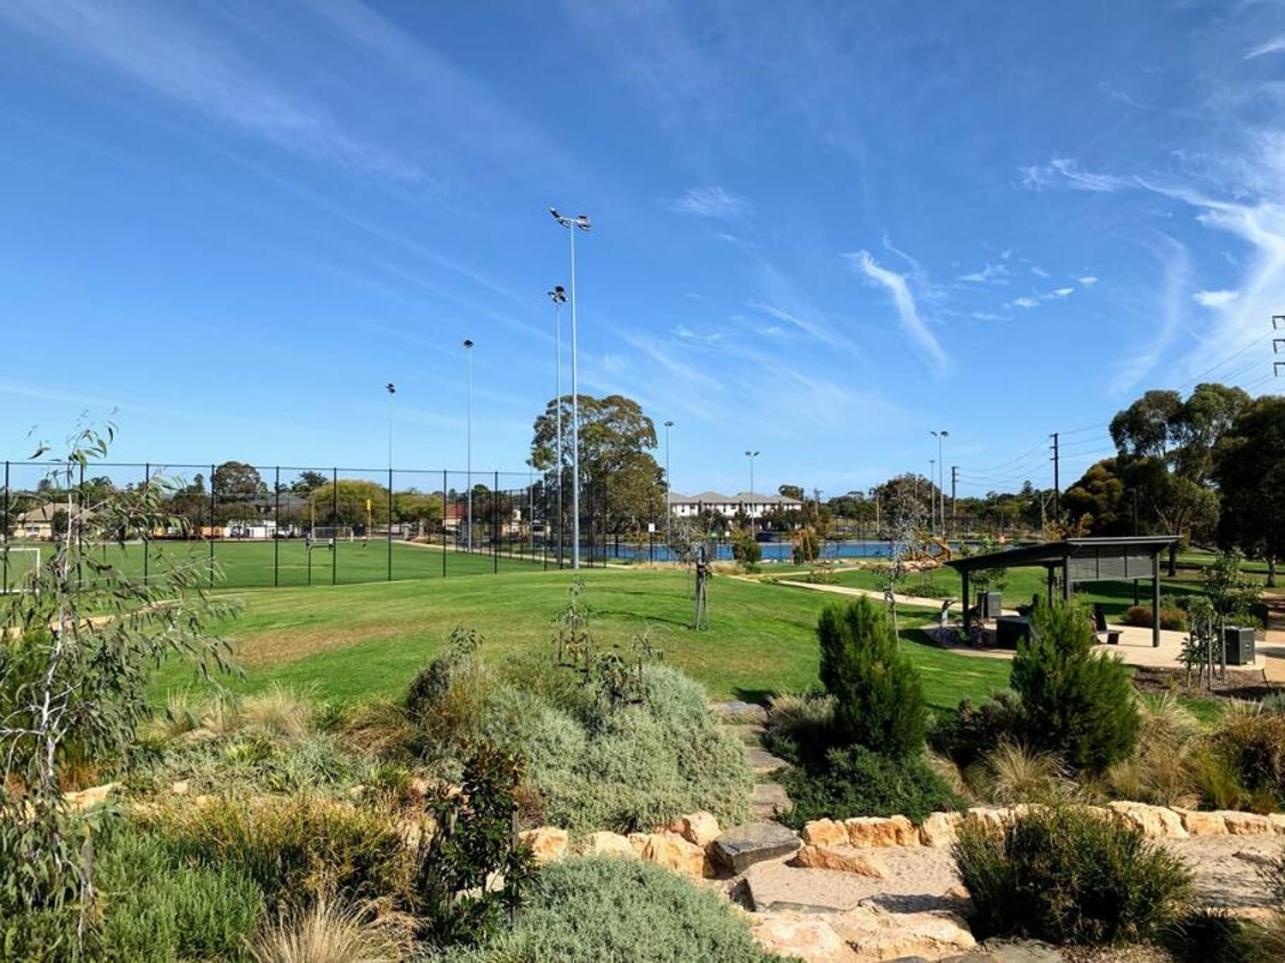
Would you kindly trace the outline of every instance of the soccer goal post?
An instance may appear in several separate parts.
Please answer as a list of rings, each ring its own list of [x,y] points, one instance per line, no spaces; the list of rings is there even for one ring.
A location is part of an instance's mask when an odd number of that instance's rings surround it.
[[[41,548],[34,546],[22,546],[0,545],[0,594],[8,594],[27,590],[25,586],[29,575],[41,566]]]

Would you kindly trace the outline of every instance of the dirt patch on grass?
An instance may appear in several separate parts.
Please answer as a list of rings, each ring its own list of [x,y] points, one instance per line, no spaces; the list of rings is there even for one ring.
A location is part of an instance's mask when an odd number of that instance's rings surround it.
[[[1187,674],[1185,669],[1142,666],[1136,668],[1133,678],[1134,686],[1143,693],[1162,695],[1170,692],[1182,696],[1228,698],[1257,701],[1274,692],[1281,691],[1281,687],[1265,680],[1263,669],[1239,670],[1228,667],[1225,679],[1214,678],[1212,690],[1195,683],[1196,675],[1192,674],[1193,685],[1186,685]]]
[[[347,648],[370,640],[387,638],[406,632],[406,625],[397,623],[385,624],[366,624],[358,626],[331,626],[301,629],[280,630],[233,640],[233,656],[238,663],[246,667],[264,667],[297,661],[319,653]]]

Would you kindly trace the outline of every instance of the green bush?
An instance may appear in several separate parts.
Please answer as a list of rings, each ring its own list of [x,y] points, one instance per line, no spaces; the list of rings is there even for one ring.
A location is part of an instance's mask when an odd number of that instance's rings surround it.
[[[1026,735],[1033,748],[1055,752],[1075,768],[1101,774],[1114,763],[1132,754],[1141,722],[1128,669],[1117,659],[1094,653],[1095,637],[1090,619],[1079,605],[1068,603],[1039,606],[1032,615],[1032,636],[1020,642],[1011,668],[1011,685],[1020,697],[1027,722]]]
[[[732,532],[731,539],[732,554],[735,560],[752,569],[762,560],[762,548],[751,532],[745,529],[737,529]]]
[[[817,630],[820,646],[820,679],[835,700],[834,721],[837,745],[862,745],[879,753],[894,756],[912,756],[923,748],[927,718],[921,683],[912,662],[898,650],[898,640],[884,612],[863,597],[845,606],[830,605],[821,613]]]
[[[761,739],[763,746],[775,754],[796,764],[812,767],[822,764],[834,737],[834,700],[832,696],[809,693],[800,695],[784,694],[771,698],[768,716]]]
[[[287,799],[242,800],[233,798],[214,799],[200,806],[169,804],[147,817],[175,855],[198,865],[233,867],[257,882],[272,908],[308,906],[326,892],[346,901],[395,896],[407,892],[411,863],[399,827],[391,813],[301,794]]]
[[[1256,930],[1251,922],[1217,909],[1199,909],[1185,916],[1172,925],[1161,937],[1161,942],[1177,963],[1242,963],[1256,958]]]
[[[1160,609],[1160,627],[1165,630],[1176,631],[1185,631],[1188,627],[1188,613],[1172,599],[1164,599]],[[1154,623],[1152,608],[1148,605],[1133,605],[1126,610],[1121,621],[1126,625],[1138,627],[1151,628]]]
[[[746,819],[752,778],[742,745],[709,714],[704,688],[675,670],[652,662],[629,668],[631,699],[614,699],[602,679],[593,675],[583,682],[576,672],[524,663],[506,669],[509,682],[471,657],[452,668],[454,681],[418,702],[417,711],[425,741],[421,757],[440,764],[467,758],[482,742],[522,758],[525,781],[521,796],[524,823],[550,822],[574,831],[649,829],[687,811],[706,809],[723,821],[738,822]]]
[[[1209,737],[1210,751],[1224,763],[1247,793],[1254,808],[1270,811],[1285,803],[1285,714],[1274,712],[1235,712],[1225,715],[1217,730]]]
[[[799,828],[808,821],[821,818],[842,819],[861,816],[887,816],[901,814],[918,823],[931,812],[959,809],[962,803],[942,778],[921,756],[899,757],[883,756],[862,747],[832,749],[827,755],[824,767],[817,769],[791,769],[781,779],[795,807],[784,819],[789,825]]]
[[[630,961],[634,963],[769,963],[775,959],[757,947],[745,923],[738,919],[730,904],[713,890],[699,887],[664,869],[640,861],[606,857],[563,859],[544,868],[535,878],[515,928],[477,950],[454,951],[441,957],[443,963],[515,963],[519,961]]]
[[[247,941],[263,913],[262,890],[243,872],[232,866],[191,866],[176,858],[161,838],[122,826],[103,839],[94,876],[103,917],[96,937],[103,960],[167,962],[178,959],[244,960]]]
[[[979,825],[965,824],[953,851],[958,873],[974,904],[972,927],[977,937],[1017,936],[1057,943],[1093,944],[1147,941],[1161,935],[1186,913],[1193,894],[1191,873],[1179,858],[1146,841],[1140,830],[1081,808],[1067,807],[1028,812],[1001,833]]]
[[[980,761],[1005,743],[1021,744],[1026,722],[1019,697],[1010,690],[997,690],[978,705],[967,699],[961,701],[954,713],[936,718],[928,739],[934,751],[948,758],[961,768],[966,768]]]

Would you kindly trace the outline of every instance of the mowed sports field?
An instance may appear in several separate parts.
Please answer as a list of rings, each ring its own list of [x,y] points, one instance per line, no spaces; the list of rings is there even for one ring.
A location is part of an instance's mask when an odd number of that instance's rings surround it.
[[[338,539],[333,549],[319,541],[310,549],[302,539],[282,539],[277,542],[224,540],[208,541],[160,541],[100,546],[93,550],[94,556],[136,578],[144,575],[144,552],[149,573],[159,571],[165,565],[188,564],[207,569],[212,556],[217,566],[216,586],[225,589],[270,587],[275,585],[290,587],[361,583],[389,579],[389,546],[385,539],[373,538],[368,541]],[[542,568],[544,563],[502,554],[495,558],[485,552],[469,553],[432,545],[396,541],[392,542],[392,579],[420,579]],[[15,585],[37,556],[30,549],[37,548],[45,560],[53,549],[48,542],[16,542],[8,557],[8,585]]]
[[[284,589],[264,589],[228,593],[242,605],[240,614],[215,628],[231,641],[243,674],[223,677],[224,684],[236,691],[256,691],[279,683],[323,699],[346,702],[401,697],[415,672],[440,652],[452,628],[461,625],[478,629],[485,637],[484,650],[491,659],[556,657],[553,620],[564,604],[573,578],[570,572],[543,571],[539,566],[517,562],[500,575]],[[820,609],[835,600],[815,592],[715,576],[709,590],[710,628],[699,632],[686,627],[692,615],[692,579],[688,573],[613,568],[581,571],[595,640],[600,646],[625,645],[644,630],[667,661],[700,680],[715,698],[761,699],[773,692],[802,690],[817,682],[818,656],[815,628]],[[944,651],[918,641],[929,611],[906,611],[904,647],[920,670],[929,702],[940,709],[951,708],[963,697],[978,698],[1007,683],[1008,664]],[[153,694],[160,703],[174,690],[198,685],[191,668],[173,662],[162,668]]]

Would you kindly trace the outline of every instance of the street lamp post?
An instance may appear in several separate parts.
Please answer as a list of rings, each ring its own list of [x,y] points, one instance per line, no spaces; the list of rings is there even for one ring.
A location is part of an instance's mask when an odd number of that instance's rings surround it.
[[[393,464],[393,395],[397,392],[394,383],[390,382],[385,385],[385,389],[388,395],[387,417],[388,419],[388,467],[391,478]]]
[[[562,420],[561,383],[561,345],[560,306],[567,301],[565,290],[560,284],[547,294],[554,304],[555,320],[555,333],[556,443],[557,491],[558,545],[558,567],[562,568],[564,556],[564,542],[563,488],[564,470],[562,448],[562,439],[563,433]]]
[[[474,345],[474,340],[466,338],[462,343],[466,353],[467,363],[466,456],[467,518],[466,550],[471,554],[473,546],[473,488],[471,480],[471,404],[472,382],[472,349]]]
[[[761,453],[757,450],[753,451],[748,450],[744,453],[749,461],[750,487],[749,493],[750,497],[750,509],[749,511],[751,536],[755,531],[755,527],[753,510],[754,484],[754,460]]]
[[[937,461],[939,498],[940,498],[940,510],[939,514],[941,519],[942,534],[945,535],[944,495],[944,485],[942,451],[943,439],[949,436],[949,431],[945,429],[929,431],[932,435],[936,437],[938,442],[938,457]]]
[[[928,478],[930,486],[929,490],[930,498],[930,529],[933,535],[937,535],[937,499],[936,494],[933,490],[936,483],[936,459],[930,459],[930,470]]]
[[[670,435],[674,422],[667,419],[664,423],[665,431],[665,468],[666,490],[665,504],[666,518],[666,561],[670,560],[672,552],[672,532],[671,528],[672,510],[671,496],[672,492],[672,479],[670,469]]]
[[[590,221],[588,216],[582,214],[575,217],[564,216],[551,206],[550,213],[560,225],[569,229],[570,239],[571,328],[573,445],[572,450],[573,486],[573,570],[580,569],[579,456],[578,383],[576,274],[575,265],[575,238],[577,230],[590,231]]]

